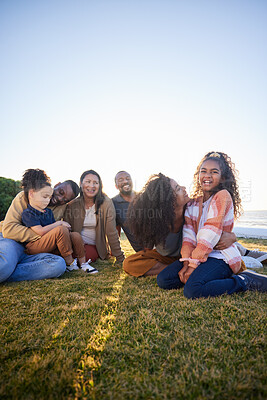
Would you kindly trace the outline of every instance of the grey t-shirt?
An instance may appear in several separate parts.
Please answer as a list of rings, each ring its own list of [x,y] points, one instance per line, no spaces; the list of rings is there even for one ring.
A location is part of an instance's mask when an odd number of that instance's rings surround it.
[[[116,211],[116,225],[121,227],[134,250],[137,252],[143,249],[143,247],[138,244],[138,243],[133,235],[130,231],[128,227],[127,228],[126,220],[128,208],[130,203],[124,199],[123,198],[119,193],[118,195],[112,198],[113,203]]]
[[[182,227],[181,230],[176,233],[169,233],[166,239],[165,246],[161,245],[156,245],[156,249],[160,255],[164,256],[177,257],[181,254],[180,253],[182,245],[183,234],[182,233]]]

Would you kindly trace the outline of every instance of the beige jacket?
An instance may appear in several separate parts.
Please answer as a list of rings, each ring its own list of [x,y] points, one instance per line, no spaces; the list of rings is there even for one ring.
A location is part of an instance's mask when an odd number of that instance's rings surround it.
[[[118,233],[116,227],[116,212],[112,200],[105,196],[105,199],[103,203],[99,208],[98,213],[96,216],[97,221],[96,226],[96,248],[101,259],[106,259],[109,255],[109,246],[111,250],[112,255],[116,257],[117,261],[122,262],[124,259],[124,254],[121,249]],[[85,217],[85,209],[84,200],[81,196],[68,203],[64,216],[64,220],[70,224],[72,228],[72,231],[81,233]]]
[[[34,241],[42,237],[38,235],[30,228],[25,227],[22,223],[21,217],[23,210],[27,208],[28,205],[25,199],[24,192],[19,192],[13,200],[9,208],[5,217],[4,221],[1,222],[0,233],[2,230],[3,237],[15,240],[15,241],[23,243],[26,242]],[[62,219],[64,212],[66,208],[66,204],[61,206],[57,206],[51,207],[53,213],[56,220]]]

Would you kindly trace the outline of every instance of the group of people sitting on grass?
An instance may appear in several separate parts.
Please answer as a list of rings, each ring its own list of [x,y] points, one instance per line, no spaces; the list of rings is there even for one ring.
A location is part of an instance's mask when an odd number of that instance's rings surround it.
[[[249,251],[236,242],[236,236],[232,231],[235,218],[239,216],[241,211],[241,201],[237,185],[235,168],[229,156],[221,152],[209,152],[201,160],[194,175],[194,188],[190,199],[185,189],[174,180],[162,174],[152,175],[140,193],[134,193],[131,175],[125,171],[118,172],[115,177],[115,185],[119,192],[112,200],[103,192],[102,181],[98,173],[93,170],[87,170],[80,177],[80,187],[70,180],[58,184],[52,189],[50,179],[43,170],[30,169],[25,172],[22,179],[22,191],[14,199],[1,225],[0,242],[0,282],[8,282],[54,278],[61,276],[65,271],[82,270],[87,273],[94,274],[98,272],[93,263],[98,259],[106,259],[113,255],[118,263],[123,263],[124,272],[136,277],[156,276],[159,287],[166,289],[184,288],[184,295],[188,298],[195,298],[230,294],[250,290],[267,291],[267,276],[246,270],[246,258],[261,256],[262,252]],[[135,253],[125,259],[120,244],[120,228],[124,231]]]

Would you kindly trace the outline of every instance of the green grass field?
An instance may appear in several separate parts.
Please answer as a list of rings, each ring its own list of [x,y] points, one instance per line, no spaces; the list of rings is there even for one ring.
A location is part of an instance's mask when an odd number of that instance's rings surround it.
[[[100,273],[91,277],[80,271],[65,274],[61,279],[4,284],[0,284],[0,338],[0,399],[182,399],[267,399],[266,350],[266,294],[250,292],[212,299],[186,300],[181,291],[162,291],[157,286],[155,278],[131,278],[110,260],[96,263]],[[258,247],[267,252],[267,241],[243,240],[243,244],[250,248]],[[122,245],[127,256],[133,252],[126,240],[122,240]],[[259,272],[267,273],[266,267]]]

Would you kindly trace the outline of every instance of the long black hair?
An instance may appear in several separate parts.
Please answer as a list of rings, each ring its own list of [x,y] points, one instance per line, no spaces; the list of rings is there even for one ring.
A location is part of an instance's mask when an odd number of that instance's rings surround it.
[[[164,244],[167,236],[174,226],[176,198],[172,187],[170,178],[167,177],[161,173],[151,176],[142,190],[138,193],[129,206],[127,216],[127,225],[138,242],[145,247],[149,248],[153,248],[153,245]]]
[[[94,198],[95,207],[96,211],[95,213],[98,214],[98,212],[99,208],[104,201],[105,197],[105,195],[103,191],[103,187],[102,180],[100,176],[96,171],[92,170],[88,170],[84,172],[83,173],[80,178],[80,196],[83,197],[83,194],[81,186],[82,182],[84,179],[86,175],[91,174],[97,176],[97,177],[99,181],[99,188],[98,192]]]
[[[25,198],[28,203],[29,199],[28,198],[29,190],[33,189],[33,190],[37,191],[41,189],[46,186],[50,186],[51,188],[51,180],[43,170],[39,169],[29,169],[24,172],[22,179],[21,186],[24,192]]]

